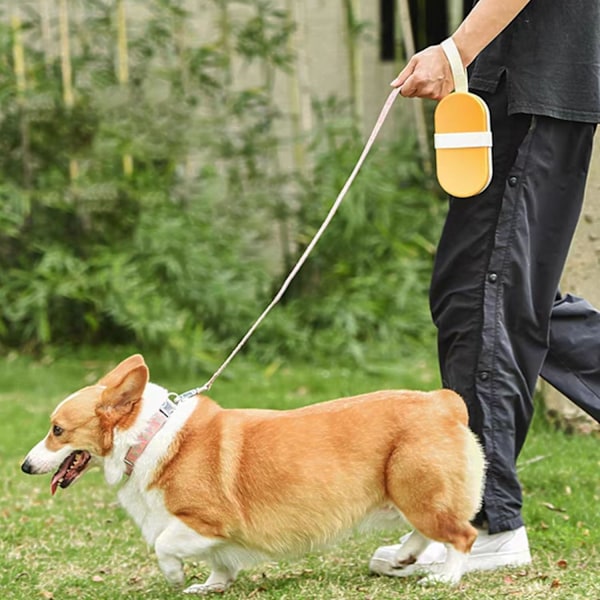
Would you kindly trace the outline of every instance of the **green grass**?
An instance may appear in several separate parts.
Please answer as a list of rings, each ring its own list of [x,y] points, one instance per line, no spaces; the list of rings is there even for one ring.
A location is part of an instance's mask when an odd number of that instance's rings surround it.
[[[0,596],[2,600],[53,598],[57,600],[173,599],[183,596],[165,583],[152,554],[134,525],[115,502],[115,491],[104,485],[101,473],[89,473],[75,487],[50,496],[49,476],[27,477],[19,471],[20,462],[30,447],[47,432],[49,411],[68,393],[95,380],[125,355],[117,350],[113,356],[106,352],[99,357],[66,357],[37,363],[12,355],[0,362]],[[524,509],[534,560],[532,567],[465,576],[457,589],[421,588],[414,579],[400,580],[369,576],[367,565],[373,549],[381,544],[395,543],[400,531],[354,536],[337,546],[295,561],[264,565],[242,573],[238,581],[222,598],[375,600],[399,598],[440,599],[532,598],[596,600],[600,596],[600,492],[598,438],[567,435],[550,429],[538,416],[519,463],[525,497]],[[432,361],[414,356],[397,366],[362,369],[351,367],[277,364],[257,366],[239,357],[214,387],[210,395],[223,405],[288,408],[340,396],[389,387],[432,388],[438,385]],[[159,362],[148,359],[153,380],[179,393],[204,382],[205,377],[163,371]],[[202,581],[208,573],[204,564],[187,566],[188,582]]]

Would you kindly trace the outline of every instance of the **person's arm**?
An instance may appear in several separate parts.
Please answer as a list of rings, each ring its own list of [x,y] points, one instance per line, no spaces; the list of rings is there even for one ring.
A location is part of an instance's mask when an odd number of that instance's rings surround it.
[[[460,25],[452,36],[466,68],[484,48],[508,26],[527,4],[531,0],[480,0]],[[402,87],[401,94],[408,97],[419,97],[439,100],[453,90],[454,86],[451,70],[441,45],[429,47],[413,56],[391,85],[395,87]]]

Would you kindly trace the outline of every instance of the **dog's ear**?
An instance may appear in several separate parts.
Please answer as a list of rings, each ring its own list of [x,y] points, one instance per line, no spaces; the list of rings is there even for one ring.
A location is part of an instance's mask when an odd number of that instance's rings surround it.
[[[99,401],[96,407],[96,413],[104,426],[105,431],[112,430],[117,424],[125,430],[135,418],[139,402],[149,379],[149,371],[142,358],[142,365],[137,361],[132,361],[126,371],[122,363],[106,377],[101,380],[107,387],[103,390]]]
[[[98,381],[98,385],[109,387],[113,387],[122,381],[126,374],[135,368],[145,364],[144,357],[138,353],[127,358],[120,363],[112,370]]]

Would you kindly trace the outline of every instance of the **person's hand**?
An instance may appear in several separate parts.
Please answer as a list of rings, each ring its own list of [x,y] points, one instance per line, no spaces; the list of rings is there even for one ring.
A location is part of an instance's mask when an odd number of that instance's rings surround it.
[[[454,82],[450,66],[445,54],[440,45],[435,45],[427,48],[413,56],[395,80],[391,82],[392,87],[401,87],[401,95],[408,97],[418,97],[439,100],[451,92],[454,88]]]

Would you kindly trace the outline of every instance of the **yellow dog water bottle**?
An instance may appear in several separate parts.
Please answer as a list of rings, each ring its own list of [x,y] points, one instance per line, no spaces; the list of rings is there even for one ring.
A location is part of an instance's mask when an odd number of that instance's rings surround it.
[[[492,137],[488,107],[480,97],[468,92],[467,75],[458,51],[452,39],[448,38],[441,45],[449,61],[454,79],[455,91],[441,100],[436,108],[434,116],[434,142],[436,157],[436,170],[439,183],[446,192],[455,197],[470,197],[482,192],[490,183],[492,176]]]

